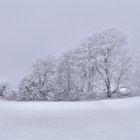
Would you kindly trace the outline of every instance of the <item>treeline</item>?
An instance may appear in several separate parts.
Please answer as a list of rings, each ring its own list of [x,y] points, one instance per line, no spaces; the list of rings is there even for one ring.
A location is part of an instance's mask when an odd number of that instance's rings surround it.
[[[36,60],[32,67],[30,74],[23,78],[20,83],[17,91],[9,90],[8,86],[4,86],[3,84],[0,88],[1,95],[8,99],[18,100],[25,101],[71,101],[78,100],[97,99],[112,98],[132,95],[132,93],[136,92],[136,86],[134,78],[134,71],[135,65],[133,65],[133,59],[128,47],[126,37],[120,32],[114,29],[110,29],[105,31],[98,34],[95,34],[83,42],[81,46],[75,49],[68,51],[64,53],[58,58],[50,56],[40,59]]]

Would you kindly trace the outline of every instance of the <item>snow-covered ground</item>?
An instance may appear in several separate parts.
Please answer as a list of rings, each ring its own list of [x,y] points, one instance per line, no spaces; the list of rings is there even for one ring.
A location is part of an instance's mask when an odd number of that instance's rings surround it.
[[[16,102],[0,101],[0,140],[140,140],[140,97],[136,97],[134,98],[125,99],[117,100],[95,101],[83,102],[60,102],[56,103],[38,102]]]

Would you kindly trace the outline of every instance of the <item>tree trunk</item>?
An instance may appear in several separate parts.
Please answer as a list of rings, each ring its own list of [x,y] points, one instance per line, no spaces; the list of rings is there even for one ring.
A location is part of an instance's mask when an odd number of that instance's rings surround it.
[[[107,89],[107,93],[106,98],[111,98],[112,96],[110,89]]]
[[[106,86],[107,90],[106,94],[106,98],[111,98],[112,96],[111,89],[110,80],[107,78],[108,79],[107,82],[105,81]]]

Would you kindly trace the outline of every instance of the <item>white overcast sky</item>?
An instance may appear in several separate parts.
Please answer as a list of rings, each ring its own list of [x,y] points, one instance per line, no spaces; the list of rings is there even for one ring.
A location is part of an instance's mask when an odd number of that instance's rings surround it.
[[[30,71],[31,64],[36,58],[44,56],[48,54],[58,55],[65,50],[72,47],[75,47],[80,44],[80,42],[88,36],[96,32],[99,32],[108,28],[117,28],[123,31],[128,37],[130,44],[133,44],[132,47],[140,48],[140,0],[0,0],[0,80],[8,80],[13,86],[17,85],[20,79]]]

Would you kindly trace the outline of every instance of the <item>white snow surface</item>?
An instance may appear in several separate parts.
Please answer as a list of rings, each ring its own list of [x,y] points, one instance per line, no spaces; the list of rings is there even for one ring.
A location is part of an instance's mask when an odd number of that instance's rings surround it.
[[[136,97],[132,98],[124,99],[109,100],[99,101],[77,102],[20,102],[0,101],[0,140],[140,140],[140,97]]]

